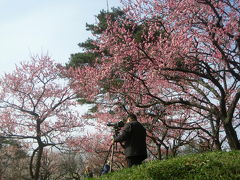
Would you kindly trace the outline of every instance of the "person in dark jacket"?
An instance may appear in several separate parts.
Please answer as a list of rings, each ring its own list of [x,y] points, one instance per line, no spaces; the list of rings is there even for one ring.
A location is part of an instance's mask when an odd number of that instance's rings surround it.
[[[108,173],[110,169],[110,165],[109,164],[111,163],[107,162],[104,166],[101,172],[101,175],[107,174]]]
[[[113,142],[124,142],[123,146],[125,150],[125,154],[128,166],[129,167],[133,166],[134,165],[138,165],[142,163],[142,161],[146,159],[147,157],[146,138],[146,131],[145,129],[140,122],[137,121],[137,118],[135,114],[129,114],[127,121],[123,128],[121,130],[119,134],[115,137],[114,138]]]

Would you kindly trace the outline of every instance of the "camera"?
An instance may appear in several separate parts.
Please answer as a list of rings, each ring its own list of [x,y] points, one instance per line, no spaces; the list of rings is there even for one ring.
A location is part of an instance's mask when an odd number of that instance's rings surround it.
[[[109,122],[108,121],[107,126],[111,126],[115,128],[116,129],[118,129],[124,126],[124,122],[122,121],[117,122],[113,123],[115,122]]]

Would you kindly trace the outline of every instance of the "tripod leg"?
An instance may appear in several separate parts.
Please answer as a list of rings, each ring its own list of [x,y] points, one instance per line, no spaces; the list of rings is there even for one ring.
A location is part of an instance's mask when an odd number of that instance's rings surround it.
[[[112,172],[112,166],[113,162],[114,148],[114,143],[112,146],[111,153],[111,157],[110,168],[110,172]]]
[[[112,143],[109,149],[106,157],[102,168],[101,171],[103,170],[104,166],[106,163],[110,154],[111,152],[112,154],[113,145]],[[102,173],[103,172],[100,172],[100,176]]]

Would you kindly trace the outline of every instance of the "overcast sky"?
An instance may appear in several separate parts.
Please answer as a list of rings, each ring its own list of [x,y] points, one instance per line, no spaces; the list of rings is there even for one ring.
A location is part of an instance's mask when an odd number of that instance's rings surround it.
[[[60,63],[64,64],[69,61],[70,54],[79,52],[80,50],[77,44],[86,40],[91,34],[85,30],[86,23],[95,23],[96,21],[95,15],[96,15],[103,9],[107,10],[107,0],[0,0],[0,75],[6,72],[11,72],[19,62],[29,60],[30,55],[43,54],[49,53],[48,55]],[[120,0],[108,0],[109,7],[116,7],[120,6]]]

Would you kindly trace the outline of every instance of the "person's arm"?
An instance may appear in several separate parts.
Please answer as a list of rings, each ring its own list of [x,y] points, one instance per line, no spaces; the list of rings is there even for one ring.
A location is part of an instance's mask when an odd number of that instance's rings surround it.
[[[121,142],[125,141],[129,138],[131,130],[131,125],[130,124],[126,124],[123,128],[121,132],[115,137],[114,138],[114,142]]]

